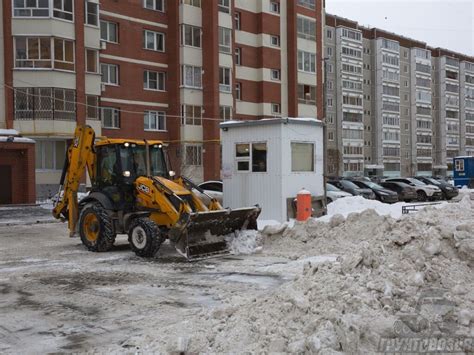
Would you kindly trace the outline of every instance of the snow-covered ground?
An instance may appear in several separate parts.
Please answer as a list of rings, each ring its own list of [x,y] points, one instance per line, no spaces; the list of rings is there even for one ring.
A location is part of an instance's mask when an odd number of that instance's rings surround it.
[[[168,243],[164,245],[155,259],[146,260],[136,257],[130,250],[125,236],[120,236],[114,250],[108,253],[91,253],[84,250],[78,239],[69,239],[66,224],[58,223],[31,225],[0,226],[0,353],[88,352],[95,353],[207,352],[216,353],[268,352],[277,353],[368,353],[383,352],[378,347],[382,339],[420,338],[434,335],[465,338],[473,336],[474,306],[474,203],[466,190],[460,202],[427,207],[417,213],[401,216],[401,206],[387,205],[351,198],[330,208],[330,216],[301,223],[295,222],[293,227],[272,223],[260,233],[250,232],[231,242],[234,255],[192,263],[185,262]],[[458,353],[473,352],[467,343]]]

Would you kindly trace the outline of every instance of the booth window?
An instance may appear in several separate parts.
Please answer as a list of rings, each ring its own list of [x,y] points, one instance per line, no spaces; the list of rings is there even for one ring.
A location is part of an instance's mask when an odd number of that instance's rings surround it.
[[[310,172],[314,171],[314,144],[310,143],[301,143],[291,142],[291,156],[292,160],[291,162],[292,172]]]
[[[267,172],[267,147],[266,143],[237,143],[236,146],[236,161],[237,171],[242,172]]]
[[[455,170],[458,172],[463,172],[464,170],[464,160],[460,159],[456,159],[458,160],[455,160]]]

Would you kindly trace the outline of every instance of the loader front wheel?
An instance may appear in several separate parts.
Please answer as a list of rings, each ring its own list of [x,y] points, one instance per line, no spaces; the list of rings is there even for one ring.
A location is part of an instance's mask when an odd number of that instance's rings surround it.
[[[112,248],[115,241],[115,235],[111,219],[104,208],[98,203],[94,203],[85,206],[80,215],[79,220],[79,232],[82,242],[88,250],[95,252],[104,252],[108,251]]]
[[[154,222],[148,218],[136,218],[131,222],[128,235],[131,247],[137,256],[144,257],[153,257],[157,252],[165,239],[155,222]]]

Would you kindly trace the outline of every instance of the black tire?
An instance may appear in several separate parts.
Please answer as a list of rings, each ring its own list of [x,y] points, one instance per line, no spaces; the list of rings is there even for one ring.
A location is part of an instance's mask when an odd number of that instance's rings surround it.
[[[98,252],[106,252],[112,249],[116,236],[114,230],[112,220],[100,203],[92,203],[85,206],[82,210],[79,219],[79,232],[81,240],[84,245],[89,251]]]
[[[154,257],[161,245],[166,239],[159,229],[155,222],[154,222],[148,218],[135,218],[130,225],[128,235],[131,248],[137,256],[144,257]]]
[[[427,200],[427,196],[426,194],[423,190],[419,190],[417,191],[418,199],[416,199],[420,202],[425,202]]]

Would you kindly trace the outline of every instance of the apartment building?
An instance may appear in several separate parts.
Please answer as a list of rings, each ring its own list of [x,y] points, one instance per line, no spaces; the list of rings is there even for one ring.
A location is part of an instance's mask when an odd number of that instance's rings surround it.
[[[372,175],[385,176],[448,175],[452,173],[453,156],[473,154],[473,81],[474,58],[439,48],[432,48],[428,44],[379,29],[360,26],[357,22],[331,15],[326,15],[325,40],[325,59],[327,70],[327,107],[329,170],[330,175]]]
[[[255,1],[233,0],[143,0],[132,1],[95,0],[7,0],[2,3],[4,40],[0,75],[4,75],[0,108],[0,127],[15,128],[23,134],[36,140],[36,179],[39,195],[53,193],[58,182],[66,148],[77,122],[91,124],[99,136],[161,139],[167,143],[173,169],[198,181],[220,178],[220,121],[234,119],[256,119],[279,116],[323,117],[323,51],[324,5],[322,0],[265,0]]]

